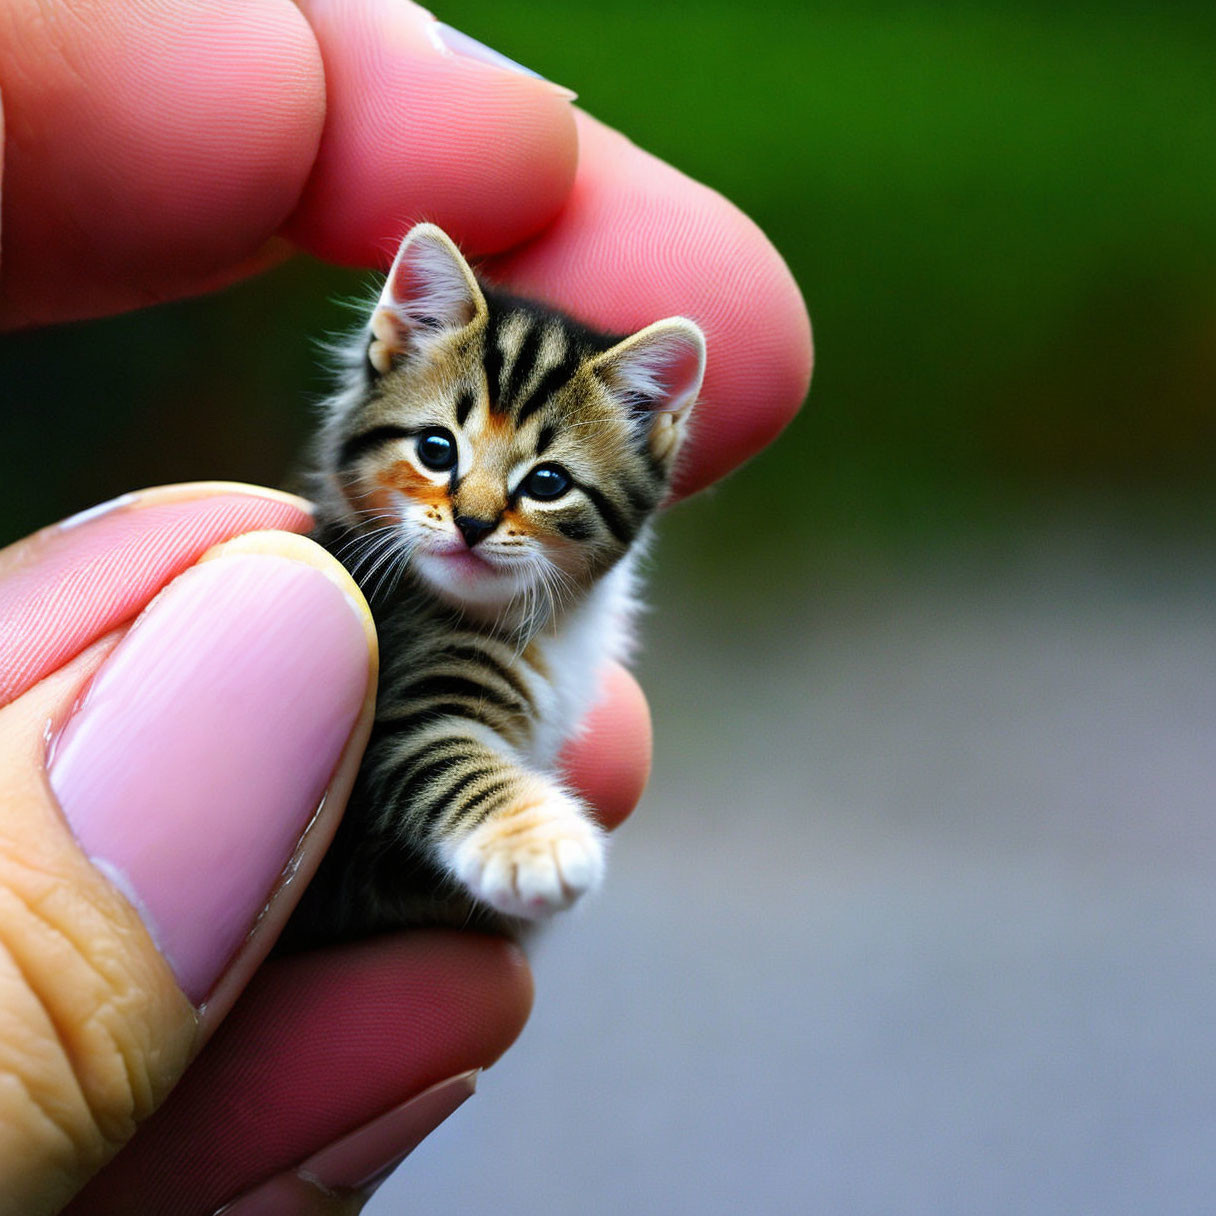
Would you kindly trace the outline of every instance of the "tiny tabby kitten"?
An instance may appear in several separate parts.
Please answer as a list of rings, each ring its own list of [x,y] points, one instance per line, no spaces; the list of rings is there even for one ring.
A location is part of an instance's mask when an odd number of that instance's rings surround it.
[[[453,242],[435,225],[421,224],[406,234],[366,326],[345,356],[342,388],[330,402],[319,439],[311,491],[320,508],[316,537],[348,567],[370,601],[381,640],[382,666],[374,731],[344,820],[289,929],[289,945],[338,939],[405,925],[444,923],[506,929],[566,907],[600,881],[604,841],[588,810],[554,772],[558,752],[577,729],[596,691],[599,668],[628,648],[634,561],[649,518],[662,500],[704,371],[705,343],[699,327],[683,317],[659,321],[630,336],[603,335],[539,304],[506,295],[479,281]]]

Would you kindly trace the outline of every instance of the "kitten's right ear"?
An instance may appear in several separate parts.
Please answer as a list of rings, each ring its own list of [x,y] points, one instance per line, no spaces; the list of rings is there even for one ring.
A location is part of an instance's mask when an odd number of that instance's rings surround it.
[[[396,357],[410,350],[419,339],[445,330],[461,328],[486,312],[486,304],[469,265],[451,239],[437,225],[418,224],[407,233],[396,254],[370,322],[372,338],[368,350],[368,360],[381,375],[390,369]]]

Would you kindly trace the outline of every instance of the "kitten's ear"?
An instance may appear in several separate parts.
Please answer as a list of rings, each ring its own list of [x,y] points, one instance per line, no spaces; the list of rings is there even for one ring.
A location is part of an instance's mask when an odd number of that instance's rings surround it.
[[[409,230],[396,254],[370,322],[372,338],[368,351],[369,360],[378,373],[388,372],[395,357],[408,351],[421,337],[467,325],[486,310],[485,302],[472,271],[453,241],[438,226],[423,223]]]
[[[596,358],[592,366],[613,392],[624,399],[634,413],[649,418],[646,434],[649,447],[656,459],[666,463],[673,458],[683,436],[688,415],[697,398],[705,371],[706,343],[700,327],[687,318],[673,317],[653,323]]]

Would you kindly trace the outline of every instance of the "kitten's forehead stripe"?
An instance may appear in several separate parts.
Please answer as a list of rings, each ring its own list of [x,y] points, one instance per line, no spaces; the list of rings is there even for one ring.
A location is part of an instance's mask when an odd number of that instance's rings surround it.
[[[491,408],[500,412],[505,410],[512,375],[529,328],[527,315],[511,312],[501,316],[492,336],[496,353],[497,375],[492,378],[487,374]],[[487,348],[490,342],[491,335],[487,332]]]
[[[534,323],[529,326],[524,335],[509,369],[501,403],[504,409],[510,410],[512,406],[532,377],[542,345],[543,334],[539,326]]]
[[[562,361],[546,370],[529,396],[520,403],[515,418],[517,426],[522,426],[535,412],[543,407],[551,396],[571,379],[579,366],[580,361],[576,351],[568,349]]]
[[[475,403],[474,393],[466,390],[459,397],[456,404],[456,420],[459,427],[464,427]]]
[[[500,395],[503,366],[503,358],[499,344],[498,329],[502,314],[492,309],[487,322],[484,338],[484,352],[483,361],[489,396],[489,403],[491,410],[497,409]]]
[[[564,328],[559,324],[552,322],[546,326],[538,368],[541,373],[546,370],[564,362],[570,354],[572,345]]]
[[[513,373],[506,402],[508,409],[515,409],[515,423],[520,427],[532,413],[543,404],[555,389],[570,378],[580,361],[579,352],[572,347],[562,326],[551,319],[546,322],[537,322],[535,330],[539,335],[539,346],[526,369],[522,367],[524,353],[522,349]]]
[[[587,358],[611,348],[623,339],[623,335],[609,335],[590,330],[568,317],[534,302],[513,297],[483,286],[488,313],[483,338],[483,361],[492,412],[513,412],[516,426],[522,426],[553,394],[568,382]]]

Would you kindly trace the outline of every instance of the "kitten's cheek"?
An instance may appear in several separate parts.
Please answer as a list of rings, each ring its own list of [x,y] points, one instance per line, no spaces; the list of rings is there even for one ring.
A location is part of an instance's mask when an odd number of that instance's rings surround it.
[[[650,773],[652,749],[652,729],[649,709],[643,692],[631,674],[618,664],[610,664],[603,673],[599,700],[590,712],[578,737],[569,744],[562,754],[561,765],[571,783],[591,804],[599,821],[610,831],[620,825],[633,811],[641,797]]]

